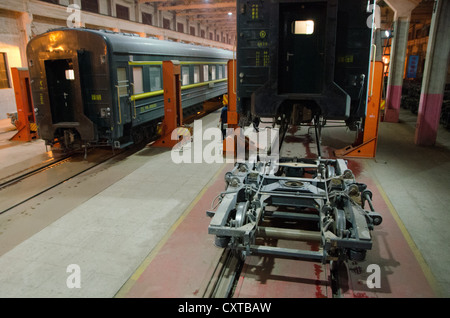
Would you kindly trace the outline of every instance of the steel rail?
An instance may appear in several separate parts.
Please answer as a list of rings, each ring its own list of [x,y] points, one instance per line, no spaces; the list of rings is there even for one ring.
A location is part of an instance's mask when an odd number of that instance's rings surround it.
[[[7,187],[23,180],[31,176],[39,173],[45,170],[50,169],[55,166],[62,164],[70,160],[72,156],[66,156],[64,157],[59,159],[53,160],[50,162],[44,165],[30,171],[8,180],[1,183],[0,184],[0,190],[1,190]],[[8,179],[11,175],[4,178],[2,179]],[[22,172],[18,172],[14,174],[18,174]],[[26,170],[21,170],[23,171],[27,170],[25,169]]]
[[[221,257],[214,271],[207,287],[203,295],[203,298],[232,298],[234,291],[235,286],[239,278],[244,262],[241,258],[236,255],[233,251],[226,247],[223,252]]]
[[[39,190],[35,193],[24,199],[22,199],[18,202],[0,211],[0,215],[36,197],[76,177],[104,163],[109,160],[114,158],[124,153],[125,152],[119,152],[115,153],[112,153],[98,161],[87,167],[80,170],[75,173],[63,178],[54,184],[53,185],[45,186]],[[27,178],[49,170],[49,169],[54,168],[70,161],[73,157],[73,156],[63,159],[59,161],[38,169],[31,174],[26,174],[26,176],[22,176],[8,182],[9,186],[19,182],[27,179]],[[0,187],[0,191],[7,187]],[[134,151],[136,150],[130,149],[128,151]]]

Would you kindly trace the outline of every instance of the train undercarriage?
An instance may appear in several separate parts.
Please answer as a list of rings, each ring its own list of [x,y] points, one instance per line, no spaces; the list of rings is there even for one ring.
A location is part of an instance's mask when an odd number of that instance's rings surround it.
[[[229,248],[242,258],[251,255],[268,255],[314,261],[325,263],[335,261],[339,263],[349,261],[364,261],[367,251],[372,248],[371,230],[382,222],[382,216],[375,211],[372,202],[372,194],[365,184],[357,182],[353,173],[348,167],[345,159],[322,159],[319,155],[317,159],[281,158],[276,162],[264,161],[247,161],[237,162],[232,170],[225,175],[226,189],[216,199],[217,203],[213,209],[206,213],[212,218],[208,230],[209,234],[215,235],[215,246]],[[314,250],[282,247],[272,243],[278,240],[287,240],[314,243],[319,247]]]

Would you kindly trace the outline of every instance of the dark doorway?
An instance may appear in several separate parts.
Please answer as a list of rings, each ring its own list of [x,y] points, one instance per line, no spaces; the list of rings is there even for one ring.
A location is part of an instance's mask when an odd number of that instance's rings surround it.
[[[59,60],[46,60],[45,63],[48,91],[52,117],[52,121],[54,124],[64,122],[74,122],[74,107],[73,102],[74,98],[73,93],[73,86],[75,79],[75,73],[73,67],[72,59],[61,59]]]

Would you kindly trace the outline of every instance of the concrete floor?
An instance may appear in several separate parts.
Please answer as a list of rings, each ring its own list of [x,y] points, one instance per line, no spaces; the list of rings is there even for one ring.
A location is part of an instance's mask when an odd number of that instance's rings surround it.
[[[396,214],[404,235],[409,241],[410,248],[414,251],[425,273],[438,292],[444,297],[450,297],[450,250],[449,246],[450,238],[450,233],[447,228],[450,223],[450,215],[447,210],[450,205],[450,131],[440,127],[438,133],[437,144],[433,147],[419,147],[414,144],[415,127],[417,116],[408,111],[402,109],[400,113],[400,123],[392,123],[380,122],[379,137],[376,158],[357,160],[363,164],[365,170],[383,190],[385,197],[391,204],[391,213]],[[323,144],[343,147],[354,138],[354,133],[337,128],[333,130],[324,129]]]
[[[86,175],[82,175],[69,182],[56,192],[30,202],[22,211],[14,211],[0,216],[0,246],[5,246],[0,252],[0,297],[113,297],[146,257],[162,239],[195,198],[223,167],[223,164],[172,164],[169,151],[149,148]],[[446,228],[450,220],[448,215],[450,180],[450,132],[443,129],[439,130],[437,146],[433,147],[417,147],[413,144],[415,116],[403,110],[398,124],[384,123],[380,125],[377,158],[360,160],[365,170],[381,187],[387,200],[391,203],[391,212],[398,216],[398,223],[429,279],[434,281],[444,297],[450,297],[449,241],[450,235]],[[324,143],[331,143],[337,148],[347,145],[353,138],[353,134],[340,130],[338,134],[324,130]],[[66,271],[69,264],[79,264],[81,269],[82,289],[71,289],[65,283],[70,274]],[[215,127],[219,116],[217,111],[203,120],[203,128]],[[2,147],[12,153],[12,148]],[[3,162],[5,152],[0,153]]]
[[[367,169],[382,187],[402,221],[413,242],[417,247],[424,259],[424,265],[428,265],[435,278],[444,297],[450,297],[450,244],[450,233],[447,228],[450,224],[450,215],[448,211],[450,204],[450,132],[440,126],[436,145],[432,147],[419,147],[414,145],[414,135],[417,116],[412,114],[408,111],[403,110],[400,114],[400,123],[381,123],[379,135],[378,151],[376,159],[367,160]]]
[[[76,177],[59,187],[32,200],[25,205],[0,215],[0,244],[2,248],[0,259],[0,297],[113,297],[141,263],[188,207],[223,164],[176,164],[172,162],[170,149],[153,148],[149,147],[122,160],[114,161],[96,170]],[[67,281],[70,277],[72,264],[79,265],[82,288],[68,288]],[[202,119],[204,128],[217,126],[219,115],[218,111]],[[20,150],[18,146],[7,148],[10,154]]]

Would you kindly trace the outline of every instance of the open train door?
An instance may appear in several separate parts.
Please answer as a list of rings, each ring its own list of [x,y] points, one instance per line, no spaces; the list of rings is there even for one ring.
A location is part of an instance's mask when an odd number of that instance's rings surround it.
[[[45,74],[51,116],[50,121],[52,131],[47,132],[47,137],[63,134],[64,144],[67,146],[79,139],[84,140],[94,140],[94,124],[85,114],[80,66],[83,61],[80,57],[81,52],[64,53],[60,53],[57,59],[49,58],[44,52],[40,52],[40,58]]]

